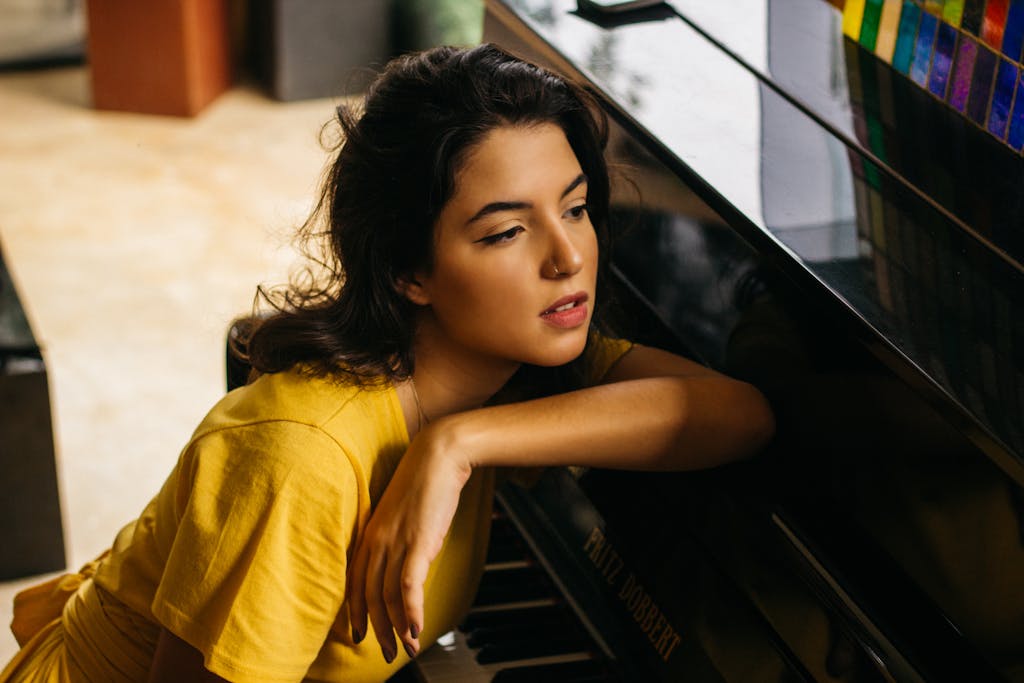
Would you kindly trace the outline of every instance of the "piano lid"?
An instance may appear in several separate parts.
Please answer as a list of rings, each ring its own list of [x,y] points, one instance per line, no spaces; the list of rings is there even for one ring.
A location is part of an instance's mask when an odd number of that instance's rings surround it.
[[[820,30],[835,30],[827,44],[832,57],[818,61],[839,80],[829,84],[837,92],[828,110],[795,104],[796,94],[781,95],[780,77],[772,81],[729,54],[666,5],[613,18],[579,14],[574,0],[491,0],[492,12],[510,12],[551,48],[553,58],[576,71],[602,93],[624,125],[653,144],[652,151],[684,179],[769,262],[801,286],[812,304],[858,339],[917,390],[1018,482],[1024,482],[1024,279],[1021,263],[963,221],[852,138],[823,119],[844,116],[843,98],[854,92],[848,70],[857,50],[840,36],[838,20]],[[751,2],[735,33],[761,45],[744,48],[752,54],[785,42],[784,24],[770,20],[777,3]],[[792,40],[815,28],[796,21]],[[817,3],[827,12],[838,13],[823,2]],[[693,3],[705,7],[732,3]]]
[[[1024,123],[1024,89],[1014,87],[1021,76],[1020,63],[994,53],[979,36],[966,14],[956,26],[927,13],[915,2],[887,4],[882,27],[858,41],[843,37],[843,23],[859,18],[856,7],[843,15],[822,0],[743,0],[714,4],[697,0],[671,0],[678,15],[844,141],[906,181],[972,233],[1018,264],[1024,263],[1024,202],[1018,198],[1024,179],[1024,161],[1020,153]],[[938,25],[930,53],[923,44],[928,37],[921,22]],[[876,15],[882,3],[859,4],[859,12]],[[915,48],[924,67],[918,72],[908,59]],[[1017,11],[1016,24],[1024,23],[1024,11]]]

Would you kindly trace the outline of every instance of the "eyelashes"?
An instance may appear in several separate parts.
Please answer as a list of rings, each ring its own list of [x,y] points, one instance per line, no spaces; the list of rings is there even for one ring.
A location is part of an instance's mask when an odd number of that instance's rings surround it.
[[[567,213],[574,219],[577,220],[581,219],[588,213],[589,209],[587,204],[579,204],[581,205],[574,206],[569,209]]]
[[[519,233],[525,230],[520,226],[517,226],[496,234],[487,236],[476,241],[489,245],[511,241]]]
[[[481,238],[476,242],[488,245],[492,245],[506,243],[512,241],[517,235],[525,230],[522,226],[515,226],[501,232]],[[585,203],[572,207],[565,212],[570,220],[575,221],[581,220],[588,214],[588,207]]]

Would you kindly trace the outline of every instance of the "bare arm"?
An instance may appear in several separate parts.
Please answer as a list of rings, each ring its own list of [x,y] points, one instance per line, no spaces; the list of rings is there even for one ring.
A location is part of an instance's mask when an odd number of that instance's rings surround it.
[[[759,390],[673,354],[646,347],[636,347],[615,365],[599,386],[519,403],[478,409],[445,417],[427,426],[411,444],[360,539],[348,577],[350,616],[356,640],[366,633],[367,614],[387,659],[396,653],[395,633],[409,652],[419,651],[416,637],[423,624],[423,584],[430,563],[438,553],[457,506],[459,493],[474,467],[499,465],[516,466],[581,465],[640,470],[679,470],[707,468],[749,456],[766,443],[774,433],[774,417]]]
[[[182,640],[166,629],[161,629],[147,683],[179,683],[184,680],[199,683],[227,683],[226,680],[211,672],[204,667],[202,654],[186,642]]]
[[[689,360],[657,349],[637,346],[617,363],[599,386],[526,402],[485,408],[449,416],[436,424],[445,452],[468,459],[470,466],[582,465],[637,470],[686,470],[707,468],[749,456],[763,446],[774,432],[773,416],[762,394],[751,385],[728,378]]]

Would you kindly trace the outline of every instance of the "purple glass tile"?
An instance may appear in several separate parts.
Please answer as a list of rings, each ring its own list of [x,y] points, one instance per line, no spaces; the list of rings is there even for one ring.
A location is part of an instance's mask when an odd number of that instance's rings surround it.
[[[973,76],[971,82],[966,111],[969,118],[979,125],[984,126],[986,122],[989,101],[991,96],[994,74],[997,63],[997,55],[983,44],[979,44]]]
[[[953,72],[953,77],[949,92],[948,103],[962,114],[966,106],[971,83],[971,79],[977,54],[977,42],[969,35],[965,34],[961,37]]]

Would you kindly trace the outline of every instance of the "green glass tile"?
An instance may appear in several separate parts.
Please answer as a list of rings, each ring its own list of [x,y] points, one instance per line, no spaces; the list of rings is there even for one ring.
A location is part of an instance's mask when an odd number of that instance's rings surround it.
[[[859,41],[862,46],[871,51],[875,50],[881,13],[883,5],[883,0],[866,0]]]

